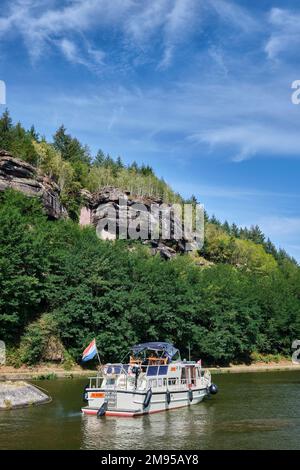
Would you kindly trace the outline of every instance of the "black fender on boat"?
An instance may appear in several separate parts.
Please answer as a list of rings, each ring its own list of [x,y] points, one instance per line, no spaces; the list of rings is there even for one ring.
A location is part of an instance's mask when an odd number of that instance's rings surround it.
[[[169,390],[167,390],[166,395],[166,400],[168,405],[170,404],[171,400],[171,394]]]
[[[193,392],[194,391],[190,390],[188,392],[189,401],[192,402],[193,400]]]
[[[89,386],[89,384],[87,384],[84,389],[83,396],[83,401],[86,402],[88,401],[88,392],[86,391]]]
[[[98,418],[104,416],[107,410],[108,405],[109,404],[105,401],[99,409],[97,413],[97,416]]]
[[[145,396],[144,402],[143,403],[143,407],[144,409],[148,407],[151,401],[152,395],[152,390],[153,389],[149,388]]]
[[[218,389],[217,385],[216,385],[212,383],[209,387],[209,393],[213,395],[217,394],[218,393]]]

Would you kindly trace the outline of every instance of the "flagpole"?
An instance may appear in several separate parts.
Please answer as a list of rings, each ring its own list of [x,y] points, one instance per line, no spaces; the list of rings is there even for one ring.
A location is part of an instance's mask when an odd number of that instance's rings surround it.
[[[99,363],[99,365],[102,366],[101,360],[100,357],[97,346],[96,347],[97,356]],[[96,346],[96,341],[95,344]]]

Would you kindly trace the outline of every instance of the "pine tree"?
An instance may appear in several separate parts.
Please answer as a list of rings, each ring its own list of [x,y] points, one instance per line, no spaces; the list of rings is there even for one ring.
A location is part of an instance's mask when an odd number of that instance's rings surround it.
[[[85,164],[90,165],[91,159],[88,147],[86,146],[82,146],[77,138],[72,138],[71,135],[66,133],[66,128],[62,124],[53,137],[53,142],[54,148],[60,152],[63,159],[76,163],[80,162]]]
[[[104,152],[100,149],[99,149],[95,158],[93,162],[93,165],[98,167],[103,166],[105,160],[105,156]]]
[[[238,226],[234,223],[231,226],[231,235],[234,237],[239,238],[240,236],[240,230]]]
[[[229,224],[227,220],[224,220],[226,221],[222,224],[222,228],[229,236],[231,233],[231,229]]]
[[[6,109],[3,114],[0,120],[0,148],[8,151],[11,147],[12,139],[12,131],[13,127],[12,120],[9,113],[8,109]]]
[[[39,133],[36,132],[34,125],[32,125],[29,131],[29,134],[33,140],[34,139],[37,142],[39,142],[40,138]]]
[[[118,169],[123,169],[124,167],[124,165],[121,157],[119,156],[118,156],[116,161],[116,165]]]

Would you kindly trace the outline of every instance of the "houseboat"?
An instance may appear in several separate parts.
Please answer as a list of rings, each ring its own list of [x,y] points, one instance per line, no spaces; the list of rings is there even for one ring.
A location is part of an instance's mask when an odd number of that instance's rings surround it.
[[[197,404],[203,400],[207,395],[217,393],[217,386],[212,384],[210,372],[202,369],[201,361],[196,362],[181,360],[179,351],[171,344],[163,342],[150,342],[133,346],[128,364],[116,363],[103,366],[96,377],[89,377],[89,384],[85,387],[84,398],[89,404],[81,409],[84,414],[103,416],[115,416],[132,417],[164,411]]]

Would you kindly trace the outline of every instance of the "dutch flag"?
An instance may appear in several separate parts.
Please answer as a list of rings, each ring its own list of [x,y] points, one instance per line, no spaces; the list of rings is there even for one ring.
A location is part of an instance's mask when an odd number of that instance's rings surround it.
[[[82,362],[86,362],[94,358],[97,354],[96,340],[94,339],[88,346],[84,351],[82,355]]]

